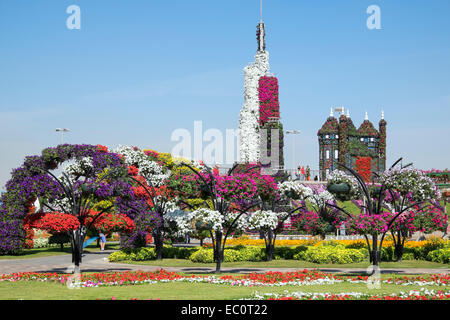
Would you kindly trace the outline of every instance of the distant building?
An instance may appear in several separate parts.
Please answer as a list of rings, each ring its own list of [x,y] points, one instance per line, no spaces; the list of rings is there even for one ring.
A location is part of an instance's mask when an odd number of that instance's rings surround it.
[[[355,170],[355,164],[359,156],[360,157],[370,158],[371,172],[383,172],[386,168],[386,127],[387,123],[384,119],[384,111],[381,118],[378,131],[369,120],[367,112],[364,121],[357,130],[352,121],[348,109],[346,116],[343,111],[337,120],[335,117],[331,108],[330,115],[326,121],[318,132],[319,148],[319,176],[320,180],[325,181],[328,173],[336,169],[342,169],[336,164],[339,162]]]

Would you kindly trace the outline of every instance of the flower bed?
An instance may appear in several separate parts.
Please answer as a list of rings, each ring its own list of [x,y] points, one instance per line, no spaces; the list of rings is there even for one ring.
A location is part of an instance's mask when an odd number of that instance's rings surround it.
[[[273,258],[289,260],[296,259],[320,264],[327,263],[346,264],[360,262],[367,258],[369,254],[364,241],[358,240],[323,241],[295,240],[284,240],[292,245],[276,245]],[[450,249],[450,242],[431,239],[426,241],[406,243],[403,260],[426,260],[441,263],[449,263]],[[229,241],[237,245],[228,245],[224,253],[224,262],[248,261],[266,261],[266,254],[264,240],[253,240],[258,245],[247,245],[248,239],[240,243],[236,241]],[[172,258],[185,259],[199,263],[213,263],[213,250],[207,246],[203,247],[193,247],[189,248],[166,246],[163,249],[163,258]],[[156,260],[155,248],[139,248],[132,250],[123,250],[112,253],[109,257],[109,262]],[[387,241],[386,246],[382,247],[381,255],[382,261],[394,261],[394,245],[392,241]]]
[[[211,275],[192,275],[188,276],[173,272],[169,272],[162,269],[156,272],[145,272],[141,271],[133,272],[96,273],[82,274],[77,278],[72,274],[42,273],[36,273],[32,272],[7,274],[0,275],[0,281],[8,281],[12,282],[23,281],[54,282],[66,285],[75,285],[82,287],[120,286],[131,285],[154,284],[160,282],[177,282],[200,283],[216,284],[232,286],[258,287],[293,286],[327,285],[340,283],[361,284],[366,284],[372,281],[369,276],[360,276],[356,277],[348,276],[339,276],[315,270],[301,270],[293,272],[276,272],[256,273],[237,275],[225,275],[221,276]],[[406,286],[447,286],[450,280],[450,275],[444,274],[426,275],[428,276],[392,278],[381,280],[381,284],[392,284]]]
[[[247,299],[252,300],[450,300],[450,291],[445,292],[441,291],[429,290],[425,288],[421,288],[420,290],[411,290],[408,292],[401,292],[398,294],[384,295],[386,294],[377,294],[377,295],[358,292],[334,293],[327,293],[297,292],[290,292],[286,291],[282,294],[272,293],[261,293],[255,292],[252,296]]]

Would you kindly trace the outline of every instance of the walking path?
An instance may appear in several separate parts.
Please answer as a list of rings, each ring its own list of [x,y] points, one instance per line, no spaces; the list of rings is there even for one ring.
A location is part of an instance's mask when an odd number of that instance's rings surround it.
[[[24,272],[42,272],[73,273],[73,265],[71,261],[71,254],[63,255],[35,258],[7,260],[0,260],[0,274],[6,274]],[[98,252],[84,253],[81,268],[82,272],[97,272],[130,271],[156,271],[162,268],[157,266],[137,265],[118,263],[112,263],[107,260],[108,255],[114,251],[106,251],[102,252]],[[412,274],[435,274],[450,273],[450,268],[430,269],[432,268],[411,268],[393,269],[381,269],[381,273]],[[289,272],[296,271],[300,269],[312,269],[310,268],[252,268],[238,267],[236,268],[224,267],[220,269],[225,273],[246,273],[276,271],[285,272]],[[164,267],[163,269],[173,272],[196,273],[213,273],[216,268],[206,267]],[[331,273],[350,273],[367,274],[366,269],[362,268],[315,268],[318,270]]]

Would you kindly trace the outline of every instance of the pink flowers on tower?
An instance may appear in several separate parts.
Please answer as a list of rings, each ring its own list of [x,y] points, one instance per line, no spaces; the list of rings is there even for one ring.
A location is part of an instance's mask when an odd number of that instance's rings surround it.
[[[263,76],[259,80],[259,87],[258,89],[260,105],[260,113],[259,122],[261,126],[268,122],[270,117],[279,118],[280,114],[279,108],[278,89],[278,81],[276,77]]]

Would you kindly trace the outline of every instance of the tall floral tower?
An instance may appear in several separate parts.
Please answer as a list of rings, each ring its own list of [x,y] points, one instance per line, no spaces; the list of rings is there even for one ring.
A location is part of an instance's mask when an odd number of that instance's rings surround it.
[[[278,82],[277,78],[269,74],[269,54],[266,50],[265,35],[265,26],[261,18],[257,28],[257,42],[258,48],[255,57],[255,61],[244,68],[244,104],[240,112],[239,121],[239,151],[241,163],[261,163],[262,158],[271,157],[272,144],[275,137],[272,133],[278,133],[279,157],[277,164],[278,168],[284,166],[283,153],[283,129],[280,120],[280,116],[278,94]],[[262,129],[266,129],[267,135],[263,133]],[[268,153],[265,157],[263,152]]]

